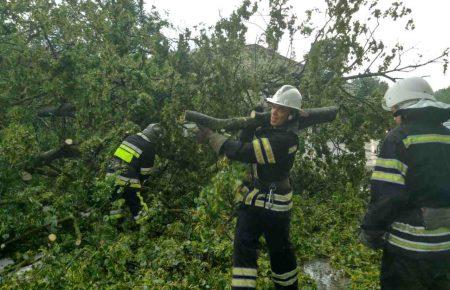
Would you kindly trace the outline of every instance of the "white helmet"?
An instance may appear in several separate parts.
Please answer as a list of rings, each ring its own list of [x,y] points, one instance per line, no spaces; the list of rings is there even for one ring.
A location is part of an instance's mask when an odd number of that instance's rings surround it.
[[[301,110],[302,97],[299,91],[294,87],[290,85],[283,85],[274,95],[272,98],[267,98],[267,102],[275,104],[286,107],[292,108],[297,110]]]
[[[398,106],[400,110],[413,104],[422,99],[436,101],[435,97],[433,95],[433,91],[431,87],[423,78],[417,77],[413,77],[400,80],[392,86],[387,90],[384,96],[384,100],[383,109],[390,111],[394,106]]]

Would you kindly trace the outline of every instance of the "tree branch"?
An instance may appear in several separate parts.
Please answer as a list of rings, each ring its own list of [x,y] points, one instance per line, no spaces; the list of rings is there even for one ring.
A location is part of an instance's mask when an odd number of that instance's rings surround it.
[[[347,76],[342,78],[344,80],[348,80],[364,78],[380,76],[381,77],[387,78],[395,82],[398,78],[387,75],[392,73],[399,72],[410,72],[420,67],[433,63],[437,62],[440,58],[441,59],[448,55],[449,48],[447,48],[442,54],[434,58],[424,62],[413,65],[409,65],[401,67],[399,63],[394,69],[384,71],[374,72],[370,72],[362,73],[354,75]]]

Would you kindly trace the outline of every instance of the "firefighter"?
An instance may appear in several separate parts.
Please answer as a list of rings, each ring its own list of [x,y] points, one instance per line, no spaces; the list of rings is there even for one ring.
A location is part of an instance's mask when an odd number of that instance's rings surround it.
[[[450,118],[450,105],[436,101],[430,86],[423,78],[414,77],[401,80],[389,88],[384,97],[384,108],[392,112],[399,125],[388,133],[384,141],[371,178],[371,200],[362,225],[362,242],[373,249],[383,249],[380,283],[382,289],[450,289],[450,130],[442,124]]]
[[[301,110],[302,96],[294,86],[284,85],[277,91],[273,97],[266,99],[271,106],[270,124],[250,132],[244,132],[239,140],[233,140],[212,131],[207,128],[201,128],[199,132],[199,142],[208,140],[210,145],[216,153],[225,155],[229,159],[251,164],[251,180],[244,182],[242,200],[238,209],[234,243],[232,278],[232,289],[251,289],[256,287],[259,238],[263,235],[267,243],[271,263],[272,279],[277,289],[297,289],[297,280],[298,270],[295,254],[289,238],[290,222],[290,210],[292,206],[292,190],[289,178],[290,171],[293,165],[298,145],[298,117]]]
[[[116,174],[115,187],[113,194],[113,200],[116,200],[118,208],[111,211],[110,218],[122,218],[121,203],[124,200],[130,210],[133,219],[137,224],[141,224],[148,219],[148,208],[141,194],[142,183],[148,178],[152,171],[155,160],[156,153],[156,143],[161,133],[161,129],[158,123],[152,123],[141,132],[127,137],[125,139],[116,150],[111,165],[109,166],[107,175]]]

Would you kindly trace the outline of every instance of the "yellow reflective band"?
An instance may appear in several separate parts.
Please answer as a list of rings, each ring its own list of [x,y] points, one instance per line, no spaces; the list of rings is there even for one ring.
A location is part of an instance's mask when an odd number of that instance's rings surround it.
[[[403,239],[392,234],[390,234],[388,240],[389,243],[396,246],[409,250],[423,252],[434,252],[445,251],[450,250],[450,242],[434,243],[430,243],[416,242]]]
[[[126,186],[131,188],[135,188],[137,189],[141,188],[141,185],[138,183],[129,183],[129,182],[118,179],[117,178],[116,183],[117,185],[122,186]]]
[[[269,210],[281,212],[288,211],[292,208],[293,204],[291,201],[289,204],[283,205],[275,204],[267,202],[266,202],[263,200],[256,200],[255,202],[255,206],[265,208]]]
[[[393,183],[397,184],[404,185],[405,183],[404,177],[400,174],[389,173],[377,171],[374,171],[371,178],[372,180],[376,180],[381,181]]]
[[[132,154],[137,158],[141,155],[133,149],[129,147],[124,144],[122,144],[118,147],[121,148]]]
[[[151,168],[140,168],[140,173],[143,175],[147,175],[151,173],[153,169],[153,167],[149,167]]]
[[[140,202],[141,207],[142,205],[142,209],[144,212],[148,212],[149,211],[148,207],[140,193],[141,192],[137,192],[137,196]]]
[[[258,164],[254,163],[252,165],[252,170],[253,176],[251,177],[255,178],[259,178],[258,173],[257,165]]]
[[[262,152],[261,146],[258,139],[256,139],[252,141],[253,146],[255,153],[256,159],[259,164],[265,164],[265,163]]]
[[[141,185],[138,179],[126,178],[128,177],[120,176],[120,175],[116,177],[116,184],[120,186],[127,186],[133,188],[141,188]]]
[[[256,277],[257,275],[257,269],[253,268],[242,268],[234,267],[232,271],[233,276],[234,275],[241,276],[249,276]]]
[[[397,222],[393,222],[392,227],[393,229],[401,232],[416,236],[439,236],[450,235],[450,228],[443,227],[432,230],[428,230],[423,227],[416,227],[406,224]]]
[[[288,202],[292,200],[292,196],[293,192],[292,191],[285,195],[275,194],[273,194],[273,201],[286,202]],[[267,197],[264,195],[258,195],[258,197],[256,198],[264,200]]]
[[[287,202],[292,200],[292,196],[293,192],[292,191],[290,192],[289,193],[285,195],[273,194],[274,200],[274,201]]]
[[[274,283],[284,286],[288,286],[294,284],[297,280],[298,279],[297,276],[296,276],[291,279],[286,281],[273,280]]]
[[[139,155],[142,154],[142,150],[133,144],[129,142],[125,141],[123,141],[122,144],[132,149],[138,153]]]
[[[439,143],[450,144],[450,135],[430,134],[425,134],[421,135],[413,135],[406,137],[403,141],[404,144],[406,148],[414,144],[433,143]]]
[[[376,164],[375,166],[386,168],[395,169],[399,171],[404,175],[406,175],[408,167],[407,165],[396,159],[389,159],[379,158],[376,160]]]
[[[235,193],[234,202],[236,203],[243,202],[244,197],[249,191],[248,187],[242,185],[238,187]]]
[[[138,137],[139,136],[148,142],[152,142],[147,138],[149,137],[146,136],[142,133],[137,133]]]
[[[233,278],[232,281],[231,286],[234,287],[243,287],[256,288],[256,280],[250,279],[245,279]]]
[[[261,138],[262,143],[267,157],[268,163],[272,164],[276,163],[275,158],[273,153],[272,148],[268,139],[266,138]]]
[[[297,145],[290,147],[288,151],[288,154],[291,154],[296,152],[297,150]]]
[[[115,151],[114,156],[115,156],[128,163],[130,163],[134,155],[125,150],[120,147]]]
[[[295,269],[289,272],[288,272],[281,274],[277,274],[273,272],[272,271],[272,276],[275,278],[280,279],[284,279],[282,280],[289,278],[298,273],[298,268],[295,268]]]
[[[251,203],[253,199],[253,198],[259,191],[259,190],[255,188],[255,189],[252,190],[247,196],[245,202],[245,204],[250,205],[251,205]]]

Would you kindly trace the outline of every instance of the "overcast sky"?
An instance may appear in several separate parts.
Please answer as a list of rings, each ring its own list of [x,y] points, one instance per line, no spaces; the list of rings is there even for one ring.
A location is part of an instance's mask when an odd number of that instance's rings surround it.
[[[407,48],[415,47],[409,53],[409,57],[404,59],[404,63],[408,62],[412,64],[418,61],[417,55],[422,54],[424,59],[435,57],[445,48],[450,46],[450,34],[448,30],[450,26],[450,1],[444,0],[404,0],[405,5],[413,10],[412,17],[415,21],[416,29],[412,31],[405,31],[403,25],[387,23],[378,33],[378,37],[388,44],[402,43]],[[154,4],[160,12],[166,11],[171,23],[181,30],[186,27],[192,27],[199,24],[212,25],[222,17],[228,17],[233,10],[243,1],[240,0],[145,0],[145,4],[149,7]],[[396,75],[401,77],[414,76],[425,76],[435,90],[450,86],[450,73],[443,75],[442,64],[429,66],[404,75]],[[323,10],[324,6],[323,1],[313,0],[292,0],[291,2],[299,19],[303,18],[305,10],[315,7]],[[263,16],[254,16],[247,25],[249,29],[247,36],[247,43],[254,43],[262,31],[260,27],[264,25]],[[303,54],[309,50],[311,40],[299,37],[294,40],[294,48],[297,60],[301,60]],[[280,45],[279,52],[285,55],[289,54],[289,48],[286,41]],[[316,20],[317,24],[322,20],[319,16]],[[389,3],[389,0],[382,0],[382,2]],[[172,36],[176,36],[176,32],[172,32]]]

